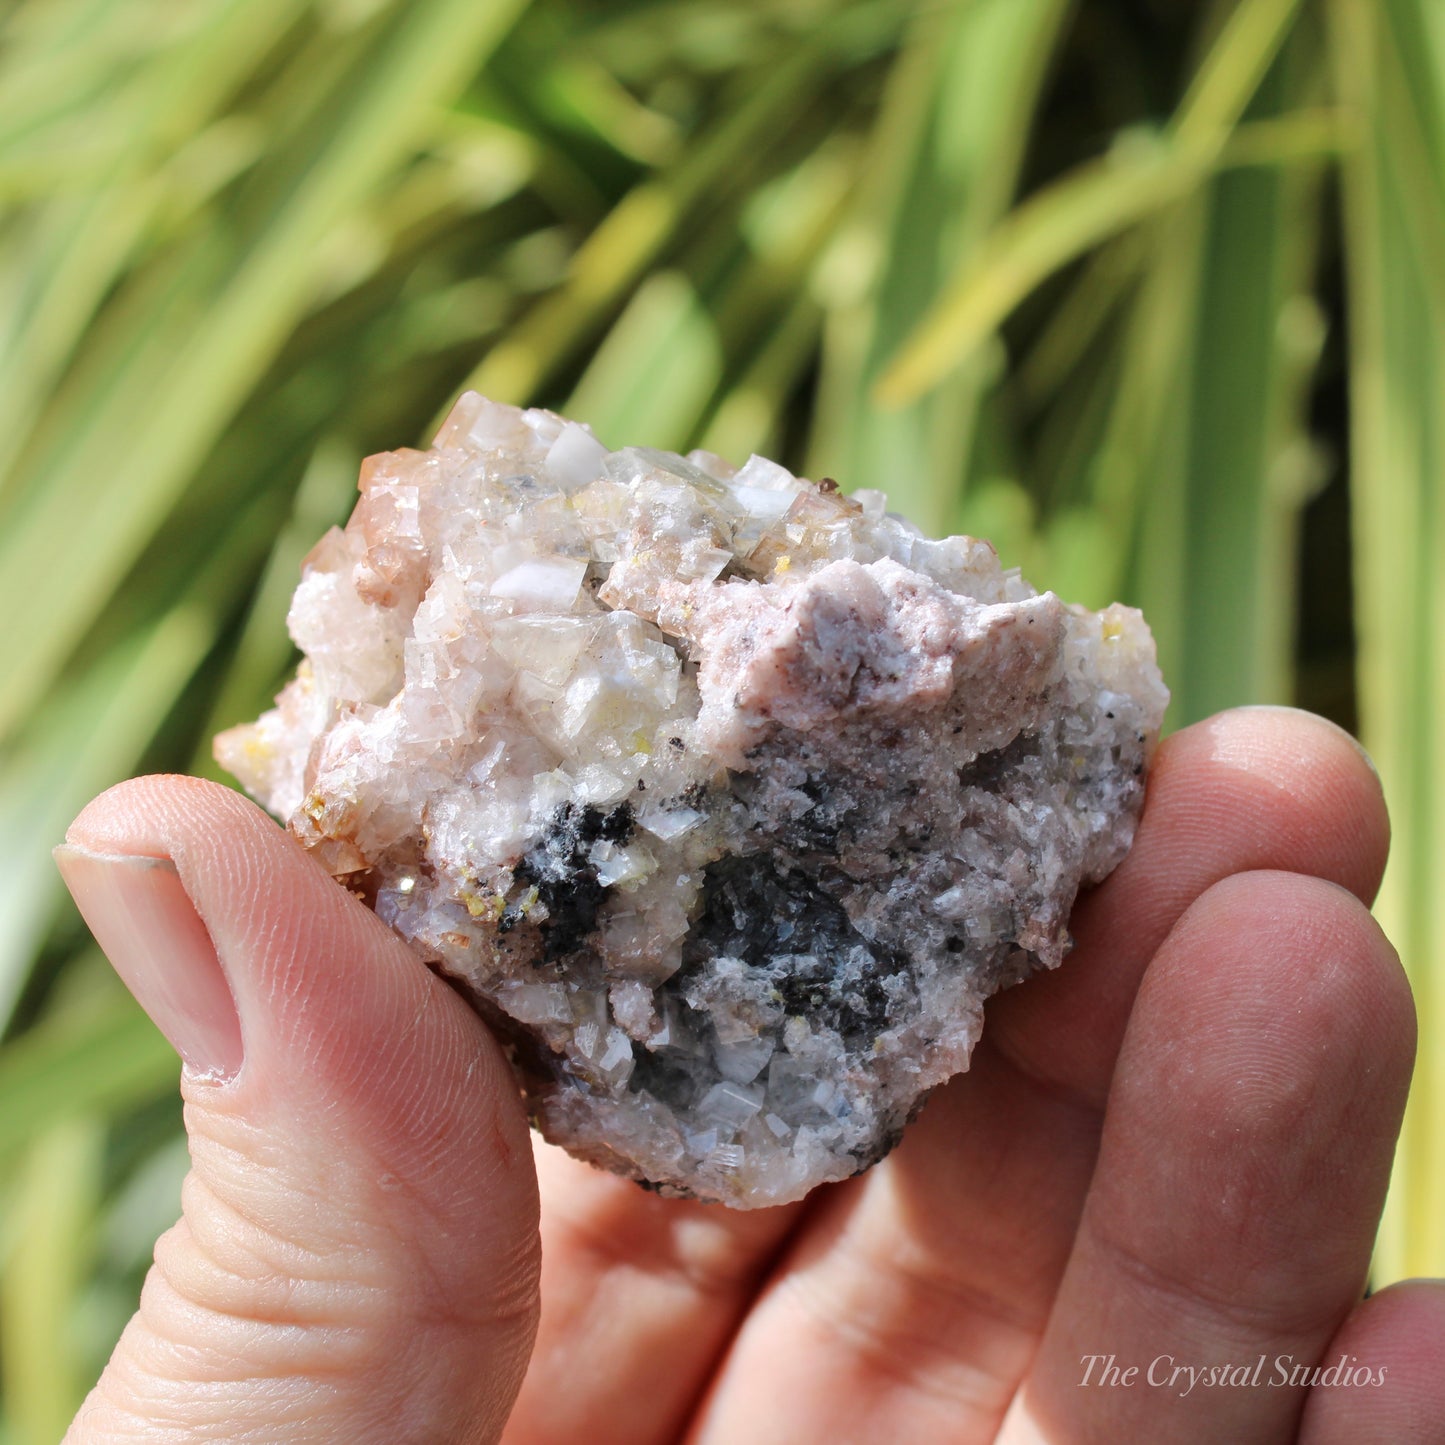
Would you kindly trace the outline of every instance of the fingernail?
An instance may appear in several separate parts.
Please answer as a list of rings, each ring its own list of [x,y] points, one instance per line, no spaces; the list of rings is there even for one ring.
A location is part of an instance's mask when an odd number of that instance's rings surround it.
[[[184,889],[171,859],[98,853],[66,843],[53,851],[57,866],[84,919],[122,980],[194,1074],[223,1081],[235,1075],[244,1057],[238,1012],[209,934]]]

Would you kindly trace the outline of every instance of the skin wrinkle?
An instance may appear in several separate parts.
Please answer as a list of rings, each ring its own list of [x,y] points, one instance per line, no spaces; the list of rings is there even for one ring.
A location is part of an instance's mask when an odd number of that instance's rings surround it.
[[[174,1372],[170,1378],[145,1369],[132,1356],[120,1355],[117,1361],[125,1374],[123,1400],[83,1407],[80,1418],[106,1417],[111,1410],[123,1409],[137,1428],[136,1440],[156,1445],[156,1424],[175,1426],[174,1440],[218,1439],[233,1442],[251,1439],[278,1445],[277,1426],[289,1423],[304,1427],[297,1440],[319,1440],[307,1427],[329,1416],[336,1433],[327,1432],[326,1439],[361,1440],[367,1438],[371,1409],[384,1407],[384,1402],[366,1402],[362,1417],[349,1430],[346,1416],[356,1414],[339,1388],[351,1369],[325,1360],[308,1376],[235,1375],[252,1401],[264,1397],[268,1418],[252,1430],[236,1415],[234,1382],[195,1383]],[[112,1414],[103,1438],[110,1445],[117,1441],[115,1429],[129,1429],[126,1419],[115,1420]],[[208,1419],[197,1420],[198,1408]]]
[[[295,1211],[287,1211],[290,1217],[272,1227],[270,1221],[249,1216],[213,1187],[198,1181],[189,1185],[183,1195],[183,1207],[195,1222],[193,1227],[198,1251],[227,1276],[235,1279],[238,1287],[257,1289],[273,1277],[277,1269],[303,1280],[312,1279],[324,1271],[338,1278],[352,1276],[360,1288],[366,1281],[368,1260],[363,1249],[336,1248],[330,1240],[315,1244],[303,1242],[305,1223],[299,1225],[303,1238],[295,1238],[297,1227]],[[260,1266],[253,1275],[245,1272],[248,1259]],[[203,1221],[206,1211],[215,1210],[217,1218]]]
[[[1070,1081],[1051,1073],[1042,1063],[1043,1056],[1031,1057],[1017,1035],[1001,1034],[990,1035],[986,1021],[984,1035],[976,1049],[989,1045],[995,1058],[1012,1074],[1018,1087],[1026,1087],[1062,1111],[1076,1115],[1079,1127],[1096,1136],[1102,1126],[1105,1100],[1092,1091],[1077,1086]]]
[[[335,1324],[283,1325],[278,1339],[275,1314],[260,1321],[267,1331],[255,1340],[245,1340],[237,1346],[237,1359],[248,1360],[254,1371],[257,1345],[263,1338],[268,1344],[263,1378],[291,1374],[305,1382],[324,1375],[376,1377],[367,1361],[379,1351],[373,1332],[366,1329],[367,1309],[364,1304],[358,1310],[359,1324],[338,1329]],[[415,1317],[433,1340],[439,1326],[449,1325],[444,1312],[418,1307]],[[187,1319],[184,1326],[187,1336],[198,1332],[206,1335],[214,1346],[216,1332]],[[234,1316],[228,1323],[237,1326],[244,1337],[246,1325],[257,1323],[257,1315]],[[201,1304],[191,1297],[186,1313],[215,1313],[214,1307]],[[192,1362],[176,1372],[193,1381],[200,1373]],[[247,1372],[230,1372],[229,1378],[240,1384],[252,1378]],[[510,1301],[508,1314],[528,1308],[522,1299]],[[351,1338],[357,1349],[340,1350],[341,1339]],[[384,1299],[396,1292],[378,1288],[372,1293]],[[214,1347],[200,1355],[215,1364]],[[375,1364],[395,1367],[394,1359],[377,1359]],[[412,1332],[406,1339],[415,1342],[422,1332]],[[496,1318],[496,1309],[487,1312],[488,1320]],[[439,1289],[436,1297],[444,1299],[447,1292]],[[531,1293],[524,1284],[520,1294]],[[492,1297],[493,1307],[499,1302],[496,1295]]]
[[[861,1315],[830,1310],[828,1300],[814,1297],[807,1281],[793,1274],[785,1283],[785,1290],[808,1321],[807,1327],[823,1337],[825,1350],[830,1339],[843,1348],[849,1363],[849,1375],[870,1371],[925,1398],[947,1406],[984,1411],[1003,1407],[1008,1397],[997,1374],[950,1357],[947,1336],[931,1337],[926,1333],[904,1334],[891,1328],[877,1329]],[[1023,1335],[1006,1321],[994,1321],[997,1328]],[[937,1291],[935,1281],[921,1281],[928,1294]]]
[[[527,1344],[513,1349],[513,1360],[519,1378],[531,1353],[531,1336],[535,1328],[536,1302],[539,1267],[506,1271],[501,1278],[500,1285],[476,1300],[475,1308],[468,1308],[469,1298],[464,1296],[460,1305],[455,1291],[441,1288],[428,1297],[413,1291],[408,1297],[412,1307],[397,1314],[417,1327],[410,1335],[417,1342],[439,1330],[457,1337],[460,1353],[465,1357],[471,1354],[465,1347],[467,1337],[475,1338],[480,1326],[494,1327],[497,1323],[514,1325],[517,1338],[526,1333]],[[495,1350],[486,1358],[494,1367],[499,1353]]]
[[[867,1330],[885,1353],[904,1353],[906,1348],[926,1348],[953,1333],[947,1321],[956,1317],[971,1321],[975,1316],[990,1330],[1001,1329],[1019,1337],[1042,1328],[1047,1312],[1012,1300],[947,1268],[947,1257],[924,1247],[906,1233],[900,1236],[873,1228],[844,1228],[830,1246],[830,1261],[840,1265],[845,1279],[851,1271],[855,1281],[887,1280],[909,1297],[910,1307],[890,1341],[887,1321],[868,1320]],[[849,1302],[836,1291],[816,1290],[812,1297],[818,1319],[832,1323],[845,1312],[837,1307]],[[806,1268],[792,1270],[790,1279],[810,1280],[819,1274]]]
[[[117,1407],[128,1414],[173,1419],[182,1430],[181,1439],[197,1438],[189,1432],[218,1429],[223,1439],[236,1438],[231,1432],[247,1417],[265,1416],[260,1438],[281,1439],[281,1426],[330,1419],[340,1426],[345,1417],[357,1412],[348,1399],[355,1365],[348,1361],[340,1370],[323,1363],[307,1374],[276,1372],[252,1375],[240,1369],[227,1378],[199,1384],[187,1379],[174,1360],[157,1358],[149,1368],[143,1365],[126,1383]],[[362,1438],[358,1435],[340,1434],[326,1438]],[[245,1401],[245,1410],[237,1410],[237,1401]],[[108,1432],[101,1437],[108,1442],[113,1438]]]
[[[1092,1162],[1103,1125],[1103,1112],[1071,1089],[1059,1089],[1020,1067],[1015,1060],[993,1047],[986,1054],[1006,1075],[996,1086],[1006,1092],[1033,1095],[1033,1102],[1054,1115],[1072,1116],[1052,1121]],[[1015,1286],[1026,1281],[1040,1298],[1055,1284],[1064,1264],[1064,1257],[1056,1251],[1049,1251],[1031,1264],[1025,1255],[1011,1258]],[[1028,1167],[1030,1141],[1011,1131],[999,1152],[989,1161],[997,1176],[1010,1165]],[[1070,1214],[1070,1235],[1084,1204],[1081,1197]],[[984,1198],[991,1192],[992,1179],[981,1179],[977,1193]]]
[[[331,1250],[300,1244],[285,1237],[284,1233],[243,1215],[225,1197],[203,1181],[189,1181],[183,1199],[184,1217],[190,1221],[190,1239],[195,1247],[197,1264],[213,1268],[219,1278],[233,1280],[238,1288],[253,1292],[268,1286],[290,1290],[302,1283],[325,1284],[325,1273],[334,1272],[336,1278],[353,1277]],[[353,1279],[358,1289],[365,1287],[364,1279]],[[357,1263],[365,1263],[363,1254],[356,1254]]]
[[[292,1390],[306,1390],[319,1383],[353,1381],[358,1374],[373,1374],[378,1352],[359,1338],[361,1331],[326,1331],[319,1341],[311,1331],[293,1331],[282,1335],[267,1326],[249,1330],[228,1328],[236,1317],[221,1316],[222,1331],[203,1348],[157,1328],[153,1317],[146,1320],[155,1332],[146,1353],[158,1361],[164,1356],[164,1371],[155,1371],[157,1381],[202,1402],[209,1396],[235,1405],[239,1386],[249,1394],[277,1394]],[[217,1311],[199,1310],[184,1323],[191,1328],[215,1328]]]
[[[621,1238],[613,1231],[595,1228],[587,1220],[553,1213],[550,1222],[554,1230],[559,1226],[568,1232],[573,1247],[601,1262],[603,1275],[619,1268],[638,1272],[662,1284],[680,1284],[708,1299],[730,1300],[741,1289],[746,1290],[762,1271],[754,1261],[741,1262],[727,1256],[727,1251],[719,1251],[721,1259],[708,1258],[708,1252],[689,1250],[677,1230],[666,1230],[648,1242],[648,1251],[639,1257],[631,1253],[636,1241]]]
[[[1104,1271],[1132,1283],[1154,1301],[1149,1313],[1165,1331],[1176,1331],[1182,1319],[1208,1328],[1211,1334],[1222,1328],[1225,1337],[1253,1349],[1259,1340],[1287,1341],[1319,1328],[1318,1306],[1287,1291],[1278,1296],[1257,1301],[1232,1290],[1218,1288],[1195,1276],[1170,1270],[1141,1255],[1134,1240],[1101,1224],[1101,1216],[1090,1221],[1094,1233],[1090,1242],[1105,1255]],[[1361,1274],[1360,1293],[1365,1284]]]
[[[329,1308],[288,1311],[285,1306],[314,1281],[277,1272],[268,1278],[269,1289],[256,1290],[256,1277],[242,1276],[208,1254],[187,1223],[183,1234],[173,1229],[161,1237],[156,1248],[155,1283],[161,1293],[155,1302],[169,1310],[198,1311],[209,1316],[222,1316],[242,1326],[252,1324],[284,1331],[336,1331],[345,1336],[366,1320],[368,1309],[387,1292],[382,1287],[343,1279],[324,1283],[321,1292]]]
[[[317,1222],[329,1223],[333,1213],[320,1195],[310,1196],[283,1169],[263,1166],[263,1178],[256,1178],[244,1156],[240,1156],[228,1189],[206,1176],[217,1172],[208,1159],[188,1175],[183,1187],[183,1206],[205,1218],[207,1200],[226,1210],[233,1220],[241,1221],[252,1235],[286,1247],[303,1264],[340,1258],[345,1272],[353,1276],[371,1258],[368,1244],[354,1240],[354,1228],[337,1231],[328,1228],[318,1236],[315,1227]],[[277,1198],[287,1200],[292,1207],[283,1211],[286,1220],[303,1219],[299,1237],[291,1237],[285,1223],[265,1216],[267,1205],[274,1209]],[[248,1196],[259,1200],[261,1210],[243,1203]],[[295,1203],[311,1206],[304,1214],[294,1208]],[[204,1192],[206,1200],[195,1201],[194,1195]],[[237,1240],[237,1235],[218,1236]]]
[[[177,1396],[172,1382],[148,1378],[130,1381],[131,1391],[122,1401],[82,1406],[76,1422],[99,1423],[106,1445],[132,1439],[140,1445],[159,1445],[163,1442],[184,1442],[224,1438],[214,1433],[227,1427],[221,1402],[201,1419],[190,1400]],[[230,1436],[236,1443],[253,1437],[250,1431],[243,1430]]]
[[[194,1256],[164,1257],[157,1250],[157,1263],[174,1288],[188,1296],[221,1301],[233,1294],[248,1299],[251,1317],[265,1322],[305,1325],[327,1323],[331,1316],[364,1312],[364,1303],[348,1305],[347,1293],[360,1302],[386,1294],[390,1283],[383,1268],[359,1250],[350,1256],[357,1268],[348,1268],[349,1261],[281,1241],[287,1248],[267,1250],[266,1246],[277,1242],[274,1233],[247,1220],[245,1233],[226,1228],[226,1219],[237,1214],[225,1200],[201,1186],[193,1191],[186,1207]],[[213,1222],[205,1216],[213,1209],[218,1217]],[[167,1247],[181,1253],[178,1242]]]
[[[221,1174],[231,1171],[239,1178],[255,1175],[258,1170],[269,1180],[284,1172],[287,1162],[286,1149],[279,1147],[271,1129],[239,1116],[233,1099],[208,1103],[188,1098],[183,1115],[187,1128],[194,1173],[199,1170]]]
[[[536,1313],[537,1284],[540,1273],[540,1251],[532,1251],[523,1258],[504,1260],[502,1269],[489,1272],[486,1292],[473,1295],[450,1288],[449,1261],[433,1257],[431,1250],[416,1250],[404,1236],[397,1240],[406,1257],[407,1271],[392,1292],[394,1306],[410,1307],[413,1319],[422,1324],[440,1324],[444,1330],[462,1336],[473,1332],[481,1325],[520,1320]],[[419,1280],[427,1287],[417,1289]]]
[[[361,1428],[347,1430],[347,1417],[358,1413],[345,1406],[339,1383],[320,1378],[299,1382],[274,1382],[261,1379],[245,1387],[252,1396],[265,1404],[266,1424],[249,1425],[237,1419],[234,1403],[234,1387],[199,1402],[199,1410],[188,1397],[153,1394],[134,1407],[136,1413],[143,1411],[169,1419],[179,1443],[198,1439],[230,1442],[257,1441],[259,1445],[278,1445],[281,1440],[316,1441],[326,1438],[315,1434],[315,1421],[329,1418],[336,1423],[337,1437],[357,1441],[366,1438]],[[155,1445],[155,1434],[147,1432],[137,1437],[148,1445]]]
[[[418,1321],[442,1321],[469,1328],[488,1320],[520,1317],[535,1289],[536,1264],[523,1260],[517,1269],[493,1277],[491,1290],[471,1308],[472,1296],[467,1297],[467,1308],[449,1309],[446,1303],[451,1292],[446,1286],[442,1263],[413,1242],[442,1227],[439,1207],[412,1178],[394,1174],[395,1190],[381,1195],[380,1240],[335,1238],[328,1254],[303,1254],[301,1262],[289,1258],[275,1262],[273,1268],[294,1278],[319,1263],[330,1261],[339,1246],[343,1252],[340,1263],[328,1263],[328,1270],[339,1278],[364,1278],[368,1273],[378,1276],[368,1288],[376,1295],[410,1307]],[[401,1275],[386,1263],[400,1256],[406,1263]],[[269,1231],[255,1220],[247,1218],[264,1242]],[[411,1208],[399,1207],[408,1200]],[[311,1278],[310,1283],[327,1283]]]

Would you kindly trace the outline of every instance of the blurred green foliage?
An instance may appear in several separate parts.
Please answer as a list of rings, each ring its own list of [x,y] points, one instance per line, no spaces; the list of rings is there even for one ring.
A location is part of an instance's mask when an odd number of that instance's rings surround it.
[[[53,1441],[115,1340],[184,1171],[173,1055],[113,979],[64,900],[47,852],[92,793],[139,769],[212,770],[209,735],[262,709],[292,662],[283,619],[301,556],[348,508],[361,455],[422,437],[462,384],[581,415],[609,442],[764,452],[847,485],[881,486],[924,527],[986,534],[1036,583],[1097,606],[1118,596],[1146,608],[1175,697],[1175,726],[1236,702],[1303,699],[1362,729],[1387,781],[1398,841],[1380,910],[1414,977],[1424,1020],[1421,1063],[1376,1273],[1445,1272],[1445,909],[1438,900],[1445,802],[1445,609],[1438,574],[1445,555],[1445,11],[1429,0],[627,0],[13,0],[0,11],[0,720],[0,1443]]]

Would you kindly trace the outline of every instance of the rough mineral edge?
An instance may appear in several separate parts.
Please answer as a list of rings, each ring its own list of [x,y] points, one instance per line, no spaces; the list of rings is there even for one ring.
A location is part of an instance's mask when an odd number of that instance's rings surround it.
[[[369,457],[350,523],[325,535],[306,560],[288,624],[306,658],[271,712],[216,739],[217,758],[426,959],[464,983],[508,1045],[539,1129],[577,1155],[663,1190],[749,1208],[793,1199],[882,1158],[930,1089],[967,1067],[988,995],[1062,959],[1076,889],[1107,876],[1131,844],[1147,765],[1167,699],[1143,617],[1117,604],[1097,613],[1036,593],[976,538],[929,539],[884,509],[883,495],[808,482],[757,456],[738,471],[711,454],[606,449],[587,428],[545,411],[513,409],[466,393],[429,449]]]

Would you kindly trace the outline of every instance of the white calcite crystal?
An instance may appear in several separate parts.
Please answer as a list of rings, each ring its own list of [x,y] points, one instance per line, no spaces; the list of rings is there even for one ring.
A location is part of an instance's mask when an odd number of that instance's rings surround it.
[[[671,1193],[749,1207],[788,1201],[866,1168],[888,1151],[929,1090],[967,1067],[988,995],[1062,959],[1077,888],[1105,877],[1130,846],[1166,695],[1141,615],[1116,605],[1096,614],[1033,590],[979,539],[928,540],[867,491],[848,497],[755,456],[738,471],[711,454],[606,449],[585,426],[464,394],[429,449],[369,458],[349,525],[325,535],[306,561],[288,621],[305,660],[272,712],[217,739],[217,758],[419,953],[465,986],[508,1047],[540,1131],[577,1155]]]

